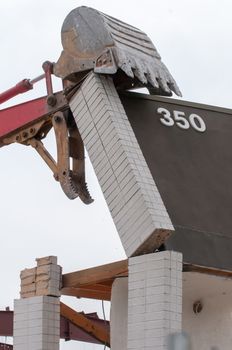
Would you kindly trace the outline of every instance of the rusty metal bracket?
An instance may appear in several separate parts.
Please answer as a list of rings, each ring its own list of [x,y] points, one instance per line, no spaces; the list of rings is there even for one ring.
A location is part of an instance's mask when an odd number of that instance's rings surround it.
[[[38,153],[46,163],[52,171],[54,175],[54,177],[57,181],[59,180],[58,176],[57,165],[55,161],[51,155],[44,146],[42,142],[41,141],[34,138],[32,138],[27,140],[27,145],[29,145],[33,147]]]
[[[34,138],[36,136],[40,139],[45,138],[47,134],[50,130],[52,126],[52,125],[48,118],[47,120],[43,120],[21,130],[17,133],[13,134],[12,136],[6,137],[2,140],[3,145],[8,145],[12,143],[19,143],[27,145],[29,140]]]
[[[57,176],[62,188],[64,192],[70,199],[75,199],[78,195],[85,204],[89,204],[93,202],[93,200],[89,194],[85,180],[84,145],[76,124],[73,120],[72,114],[69,110],[64,113],[60,112],[55,113],[52,119],[54,129],[56,137],[57,147]],[[72,157],[72,170],[71,167],[70,160]]]
[[[60,182],[60,184],[64,192],[69,199],[74,199],[78,197],[86,204],[90,204],[94,201],[89,194],[85,180],[85,169],[84,146],[75,122],[72,122],[72,115],[70,111],[66,111],[64,112],[56,112],[49,121],[43,121],[34,125],[28,129],[25,129],[19,133],[3,141],[8,143],[16,142],[33,147],[53,172],[55,180]],[[45,137],[52,127],[54,127],[57,147],[57,163],[45,147],[41,139]]]
[[[50,61],[45,61],[42,66],[43,69],[45,73],[46,86],[47,90],[47,103],[48,105],[53,107],[56,105],[57,101],[56,97],[53,92],[52,79],[51,75],[53,74],[53,63],[49,62]]]

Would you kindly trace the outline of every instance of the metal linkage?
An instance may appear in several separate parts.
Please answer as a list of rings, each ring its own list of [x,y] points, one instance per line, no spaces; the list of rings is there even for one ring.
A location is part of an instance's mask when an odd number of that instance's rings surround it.
[[[53,125],[56,137],[57,147],[57,176],[63,190],[69,199],[75,199],[78,195],[85,204],[89,204],[93,202],[93,200],[90,195],[85,180],[85,172],[84,149],[84,145],[70,110],[69,110],[64,113],[58,111],[53,117]],[[72,157],[72,170],[71,167],[70,160]]]
[[[57,146],[57,163],[53,158],[46,148],[44,146],[41,140],[42,136],[38,137],[38,134],[33,137],[29,136],[26,140],[24,139],[22,143],[32,146],[36,150],[52,171],[56,180],[59,181],[64,192],[69,199],[74,199],[78,197],[86,204],[92,203],[93,201],[88,191],[87,185],[85,181],[84,147],[81,137],[74,121],[72,121],[72,114],[68,109],[64,112],[57,111],[52,117],[52,124],[47,125],[47,130],[40,134],[45,134],[49,131],[52,125],[53,125],[55,133]]]

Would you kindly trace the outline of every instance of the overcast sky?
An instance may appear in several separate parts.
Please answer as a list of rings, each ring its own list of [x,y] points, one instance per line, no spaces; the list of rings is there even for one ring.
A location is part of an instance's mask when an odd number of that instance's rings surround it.
[[[41,65],[45,60],[56,61],[61,51],[60,31],[63,20],[70,11],[78,6],[85,5],[93,7],[142,29],[148,34],[161,55],[163,61],[167,66],[176,80],[183,94],[182,99],[232,108],[231,82],[232,78],[232,47],[231,43],[232,25],[231,17],[232,11],[232,4],[230,0],[149,0],[139,1],[137,5],[134,0],[119,1],[94,0],[96,1],[50,0],[33,1],[29,0],[1,0],[0,5],[0,48],[1,52],[0,69],[0,92],[5,90],[24,78],[33,78],[42,73]],[[68,201],[46,165],[32,149],[19,145],[12,145],[0,149],[0,235],[1,239],[0,262],[0,310],[8,306],[13,307],[13,299],[19,297],[19,274],[21,269],[35,266],[35,258],[50,255],[57,255],[64,272],[69,272],[122,259],[125,255],[105,203],[91,165],[87,162],[86,172],[90,191],[95,200],[94,204],[86,207],[80,200]],[[45,93],[44,83],[39,83],[32,92],[13,100],[5,106],[41,96]],[[72,300],[77,310],[93,311],[97,310],[102,317],[99,303],[88,303]],[[62,349],[99,349],[104,347],[79,343],[71,344],[62,344]],[[49,139],[48,146],[54,151],[53,139]],[[59,81],[55,87],[59,90]]]

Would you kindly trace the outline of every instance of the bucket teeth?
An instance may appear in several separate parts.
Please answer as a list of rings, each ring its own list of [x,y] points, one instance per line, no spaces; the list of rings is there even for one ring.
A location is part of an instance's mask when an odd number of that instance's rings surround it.
[[[156,76],[153,71],[148,68],[147,73],[147,79],[150,84],[156,89],[159,89],[159,85],[157,80],[156,77]]]
[[[79,178],[72,175],[72,171],[70,171],[68,175],[60,179],[60,184],[63,191],[68,198],[72,200],[77,198],[78,196],[84,204],[90,204],[94,201],[90,194],[88,190],[87,184],[88,183],[77,180]]]
[[[144,74],[144,72],[137,68],[136,68],[134,72],[134,74],[138,79],[144,86],[147,85],[147,79]]]

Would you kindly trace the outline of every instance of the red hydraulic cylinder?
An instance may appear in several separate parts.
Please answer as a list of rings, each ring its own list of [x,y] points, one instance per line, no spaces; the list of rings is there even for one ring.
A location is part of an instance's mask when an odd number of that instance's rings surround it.
[[[32,89],[33,89],[33,85],[30,81],[29,79],[24,79],[13,87],[0,94],[0,104],[5,102],[10,99],[18,95],[19,94],[26,92]]]
[[[33,89],[33,85],[37,82],[41,80],[45,77],[45,74],[41,74],[41,75],[31,80],[29,79],[24,79],[18,83],[13,87],[7,90],[2,93],[0,93],[0,104],[5,102],[10,99],[22,93],[24,93],[32,89]],[[51,70],[51,68],[50,67],[46,68]],[[46,67],[46,63],[45,61],[45,65]],[[47,65],[48,67],[48,63],[49,63],[48,61]],[[50,84],[51,86],[51,81]]]

